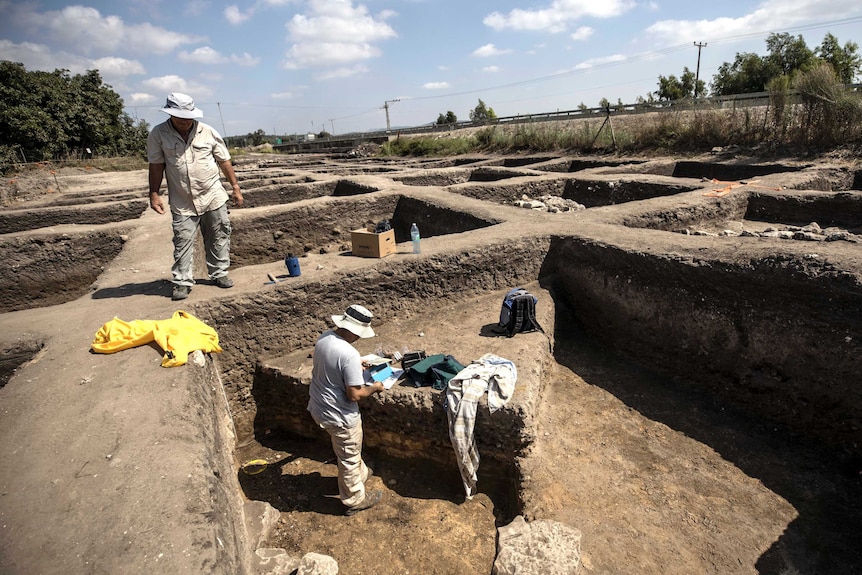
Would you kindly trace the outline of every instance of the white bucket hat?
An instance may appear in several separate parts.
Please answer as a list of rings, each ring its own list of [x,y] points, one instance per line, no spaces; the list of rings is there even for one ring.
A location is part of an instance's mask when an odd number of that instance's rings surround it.
[[[354,304],[349,307],[343,315],[335,315],[331,316],[333,322],[336,326],[347,330],[361,338],[367,338],[374,337],[375,334],[370,325],[373,318],[373,314],[363,306]]]
[[[181,93],[170,93],[167,98],[165,106],[160,110],[174,117],[186,119],[194,119],[203,117],[203,111],[195,107],[194,100],[188,95]]]

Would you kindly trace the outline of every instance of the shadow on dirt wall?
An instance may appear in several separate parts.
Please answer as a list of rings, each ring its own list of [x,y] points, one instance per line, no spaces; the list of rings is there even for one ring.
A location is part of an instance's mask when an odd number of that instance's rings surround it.
[[[611,347],[613,342],[602,343],[579,322],[572,306],[559,291],[553,289],[556,310],[555,359],[593,385],[597,385],[643,415],[707,445],[744,472],[787,500],[798,511],[798,516],[755,565],[759,573],[862,573],[862,552],[858,544],[859,526],[862,522],[862,478],[858,462],[841,455],[822,443],[729,403],[691,381],[656,372],[618,354]]]

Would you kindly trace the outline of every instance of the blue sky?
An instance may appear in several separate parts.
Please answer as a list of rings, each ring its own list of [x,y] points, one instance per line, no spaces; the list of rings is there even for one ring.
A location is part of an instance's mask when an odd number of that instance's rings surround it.
[[[259,0],[255,2],[132,0],[61,2],[0,0],[0,59],[22,62],[29,70],[67,69],[76,74],[94,68],[123,98],[130,116],[155,124],[167,117],[158,111],[170,91],[189,93],[205,113],[204,120],[226,135],[242,135],[262,128],[266,133],[345,132],[385,129],[384,104],[388,102],[391,127],[425,125],[450,110],[464,121],[480,98],[500,116],[576,109],[581,102],[592,108],[603,98],[630,103],[656,89],[658,76],[681,75],[685,66],[695,72],[698,54],[695,42],[708,44],[701,51],[700,78],[709,82],[721,63],[732,61],[738,52],[766,53],[765,40],[770,31],[801,34],[812,49],[831,31],[843,45],[847,40],[862,44],[862,3],[858,0],[787,0],[700,2],[688,0],[363,0]]]

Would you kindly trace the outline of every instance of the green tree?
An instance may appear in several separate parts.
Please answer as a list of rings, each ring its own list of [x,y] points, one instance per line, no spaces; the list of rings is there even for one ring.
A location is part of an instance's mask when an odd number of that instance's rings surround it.
[[[809,49],[801,35],[793,36],[787,33],[773,34],[769,35],[766,41],[768,55],[762,56],[751,53],[737,53],[733,63],[723,63],[713,78],[711,86],[713,95],[726,95],[766,91],[770,81],[777,77],[784,75],[792,82],[799,73],[807,72],[815,68],[820,61],[825,61],[832,65],[838,77],[845,83],[851,83],[862,68],[862,60],[857,53],[858,47],[854,42],[848,42],[842,47],[833,35],[827,34],[820,46],[813,51]]]
[[[257,146],[261,145],[264,141],[265,137],[265,132],[262,128],[248,134],[247,137],[250,142],[252,146]]]
[[[71,76],[68,70],[42,71],[27,71],[22,64],[0,60],[0,156],[36,161],[83,153],[88,149],[94,154],[112,154],[143,153],[149,126],[145,123],[135,124],[123,110],[122,98],[110,87],[104,84],[98,71],[91,70],[82,75]]]
[[[847,84],[853,83],[857,75],[862,69],[862,58],[858,53],[858,45],[854,42],[847,41],[842,48],[837,38],[830,33],[827,33],[819,47],[815,49],[814,53],[819,59],[829,63],[833,68],[837,76],[842,83]]]
[[[480,98],[477,105],[469,114],[470,120],[476,123],[482,123],[495,120],[497,117],[492,107],[486,107],[486,105]]]
[[[718,72],[714,75],[711,85],[711,93],[715,95],[726,95],[759,92],[764,90],[767,82],[778,73],[765,58],[753,53],[737,53],[733,63],[726,62],[719,66]]]
[[[705,81],[696,79],[695,74],[685,67],[683,73],[679,79],[672,75],[665,77],[660,75],[658,83],[659,88],[655,93],[655,97],[660,101],[667,100],[665,101],[680,100],[686,98],[694,98],[698,94],[703,94],[705,90]]]
[[[813,66],[815,58],[814,52],[809,49],[801,35],[794,37],[787,33],[776,34],[772,33],[767,38],[766,42],[768,54],[765,58],[772,71],[772,75],[767,80],[779,75],[793,76],[796,72],[808,70]]]
[[[440,113],[437,120],[437,125],[449,125],[457,123],[457,117],[454,112],[448,111],[444,114]]]

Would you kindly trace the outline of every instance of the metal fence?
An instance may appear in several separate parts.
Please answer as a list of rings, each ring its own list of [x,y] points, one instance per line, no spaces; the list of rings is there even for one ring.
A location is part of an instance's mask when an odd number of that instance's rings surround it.
[[[473,127],[513,125],[527,123],[550,122],[595,118],[602,119],[609,114],[614,116],[681,111],[700,109],[733,109],[743,107],[753,107],[769,105],[770,92],[755,93],[666,101],[644,102],[632,104],[611,104],[606,107],[582,108],[571,110],[509,116],[475,122],[470,120],[447,124],[429,124],[420,126],[370,132],[344,134],[322,139],[331,143],[340,140],[360,140],[364,138],[378,138],[384,135],[404,135],[443,132]],[[862,84],[854,84],[846,86],[853,92],[862,92]],[[799,93],[792,89],[789,94],[794,97]]]

